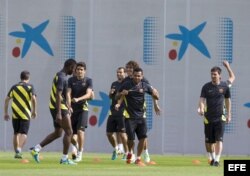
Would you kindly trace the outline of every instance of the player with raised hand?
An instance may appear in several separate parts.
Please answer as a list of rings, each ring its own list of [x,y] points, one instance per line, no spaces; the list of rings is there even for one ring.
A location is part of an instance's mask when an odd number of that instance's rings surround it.
[[[221,81],[221,69],[218,67],[213,67],[211,70],[211,77],[212,81],[204,85],[202,89],[200,98],[198,111],[199,115],[204,116],[205,122],[204,120],[205,128],[206,148],[209,155],[209,159],[211,159],[210,166],[219,166],[219,162],[222,149],[222,143],[223,139],[224,129],[225,122],[229,123],[231,120],[231,111],[230,88],[235,78],[234,74],[227,61],[224,61],[223,64],[226,68],[229,74],[229,79],[226,81]],[[227,111],[225,115],[224,111],[225,107]]]
[[[207,153],[208,159],[208,163],[211,165],[215,164],[214,163],[215,155],[215,151],[214,144],[208,143],[205,141],[205,146]],[[222,64],[223,64],[223,65],[226,69],[228,73],[229,77],[226,82],[227,82],[228,86],[231,87],[235,79],[235,75],[233,71],[230,66],[229,62],[226,60],[224,60]],[[206,112],[206,106],[204,103],[204,108],[202,112],[198,106],[198,114],[204,118],[204,127],[206,130],[206,125],[209,123],[207,119],[204,115]]]

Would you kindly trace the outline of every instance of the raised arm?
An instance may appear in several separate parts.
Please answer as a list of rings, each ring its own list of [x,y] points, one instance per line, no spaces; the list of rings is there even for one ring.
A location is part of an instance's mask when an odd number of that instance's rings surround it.
[[[228,61],[224,60],[226,61],[223,61],[223,64],[225,68],[226,68],[229,75],[228,81],[232,84],[234,82],[235,78],[234,72],[232,70]]]

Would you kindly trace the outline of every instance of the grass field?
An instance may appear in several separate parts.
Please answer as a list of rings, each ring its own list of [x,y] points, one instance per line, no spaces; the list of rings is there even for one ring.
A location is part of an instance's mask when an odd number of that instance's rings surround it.
[[[70,165],[60,165],[59,162],[61,155],[60,153],[50,152],[45,152],[41,153],[42,158],[41,163],[37,164],[32,158],[28,152],[23,153],[24,158],[28,159],[30,161],[27,163],[21,163],[21,160],[15,159],[13,157],[13,153],[9,152],[0,152],[0,176],[131,176],[129,175],[138,176],[166,176],[164,175],[173,176],[223,176],[223,159],[250,159],[246,157],[223,157],[221,163],[221,167],[212,167],[208,165],[207,160],[205,156],[197,156],[163,155],[151,155],[151,159],[156,162],[156,165],[148,165],[144,167],[137,166],[134,164],[127,164],[121,160],[121,155],[117,160],[111,161],[111,154],[102,154],[84,153],[84,160],[77,165],[74,166]],[[193,163],[198,159],[199,163]]]

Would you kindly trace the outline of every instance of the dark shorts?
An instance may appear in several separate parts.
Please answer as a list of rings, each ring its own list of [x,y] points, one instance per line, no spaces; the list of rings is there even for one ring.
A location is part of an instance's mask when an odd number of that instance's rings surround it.
[[[55,109],[50,109],[51,114],[53,119],[53,124],[55,128],[61,128],[60,124],[59,124],[54,120],[56,120],[57,110]],[[63,118],[65,118],[68,114],[69,116],[69,111],[67,110],[61,110],[62,119]]]
[[[145,138],[147,138],[147,128],[146,119],[144,118],[126,118],[125,120],[126,132],[128,136],[128,140],[135,140],[135,133],[137,136],[138,140]]]
[[[12,123],[14,131],[14,134],[21,133],[21,134],[25,134],[27,135],[29,130],[30,124],[30,120],[14,119],[12,119]]]
[[[78,130],[85,131],[85,128],[87,128],[88,120],[88,111],[79,111],[77,112],[73,112],[73,114],[71,116],[71,121],[73,132],[73,134],[77,134],[77,132]]]
[[[223,143],[223,138],[225,126],[225,122],[223,121],[219,121],[217,122],[211,122],[207,124],[204,125],[205,138],[205,142],[208,143],[215,143],[217,141],[222,141]]]
[[[126,132],[125,127],[125,121],[123,116],[116,116],[110,115],[108,118],[107,122],[106,131],[108,133],[119,132],[124,133]]]

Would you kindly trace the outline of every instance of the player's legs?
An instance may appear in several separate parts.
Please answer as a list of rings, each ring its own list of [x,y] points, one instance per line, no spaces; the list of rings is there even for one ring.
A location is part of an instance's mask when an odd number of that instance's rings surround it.
[[[135,161],[134,156],[132,152],[134,147],[135,131],[135,130],[137,126],[136,120],[134,119],[129,119],[131,118],[127,119],[126,118],[125,123],[126,131],[128,139],[127,144],[128,144],[128,148],[127,163],[129,164]]]
[[[144,147],[143,158],[146,163],[149,163],[150,162],[150,158],[148,150],[148,138],[146,138],[145,141]]]
[[[122,151],[123,155],[122,159],[125,160],[127,156],[128,152],[128,147],[127,140],[128,142],[126,131],[125,125],[125,121],[123,116],[116,118],[117,128],[117,133],[118,147],[121,153]],[[119,142],[120,143],[120,147],[119,144]],[[120,139],[120,142],[119,141]]]
[[[60,161],[60,164],[72,165],[77,164],[68,158],[68,153],[71,142],[72,137],[73,133],[72,129],[70,116],[67,110],[62,110],[62,117],[61,126],[64,132],[63,141],[63,153],[62,157]]]
[[[121,136],[118,132],[116,133],[115,134],[117,140],[118,150],[118,154],[123,154],[124,152],[123,142],[122,141]]]
[[[118,147],[116,139],[115,133],[117,130],[116,125],[116,121],[115,116],[114,118],[111,114],[108,118],[106,128],[106,134],[109,142],[114,149],[112,155],[111,159],[114,160],[117,158],[118,152]]]
[[[45,137],[39,144],[35,146],[35,150],[38,152],[40,152],[41,148],[42,148],[49,144],[55,140],[61,137],[62,135],[63,130],[62,129],[60,125],[61,124],[59,124],[54,120],[56,120],[56,116],[57,112],[55,109],[50,109],[51,114],[53,119],[54,131]]]
[[[73,114],[71,114],[71,124],[73,132],[73,135],[71,140],[72,146],[72,159],[75,160],[77,156],[78,148],[79,148],[78,145],[77,129],[77,121],[78,121],[77,119],[78,117],[76,112],[73,112]]]
[[[77,135],[78,147],[77,160],[75,161],[81,161],[82,159],[82,155],[84,147],[85,135],[85,130],[87,126],[88,122],[88,111],[83,111],[81,112],[80,112],[78,116],[77,127]]]
[[[71,141],[72,147],[71,145],[72,149],[72,159],[75,160],[77,155],[78,149],[79,148],[78,145],[78,141],[77,143],[78,139],[77,134],[74,133],[74,129],[73,131],[73,135]]]
[[[25,144],[27,139],[27,135],[29,130],[30,121],[28,120],[17,119],[13,119],[12,122],[13,127],[14,131],[13,140],[13,145],[16,155],[15,153],[15,158],[22,158],[22,149]]]
[[[145,142],[147,137],[147,130],[146,119],[143,118],[135,120],[137,121],[137,128],[135,130],[137,137],[139,141],[137,148],[137,155],[136,164],[142,164],[141,160],[141,156],[145,146]]]
[[[73,133],[71,125],[71,122],[69,114],[62,114],[62,124],[61,126],[64,131],[63,142],[63,155],[68,155],[69,148],[70,146]]]
[[[215,144],[213,143],[209,143],[205,142],[205,147],[207,152],[208,158],[208,164],[214,164],[210,162],[214,162],[213,161],[215,157]]]
[[[120,137],[122,142],[124,153],[122,159],[125,160],[127,156],[129,150],[128,149],[128,141],[126,132],[119,132],[118,134]]]
[[[208,154],[208,163],[212,166],[213,166],[215,158],[214,146],[215,142],[214,132],[213,127],[213,123],[207,123],[205,124],[204,122],[204,126],[205,142],[205,147]]]
[[[216,143],[215,146],[215,159],[214,166],[219,166],[220,158],[223,148],[223,138],[224,134],[225,122],[223,121],[219,121],[214,124],[215,138]]]
[[[63,130],[62,130],[61,126],[57,123],[55,121],[57,111],[54,109],[50,109],[51,114],[53,119],[54,131],[46,136],[40,143],[35,145],[35,146],[30,148],[31,152],[30,152],[36,162],[39,163],[40,161],[39,157],[39,153],[41,150],[41,149],[55,140],[61,137],[62,135]]]

